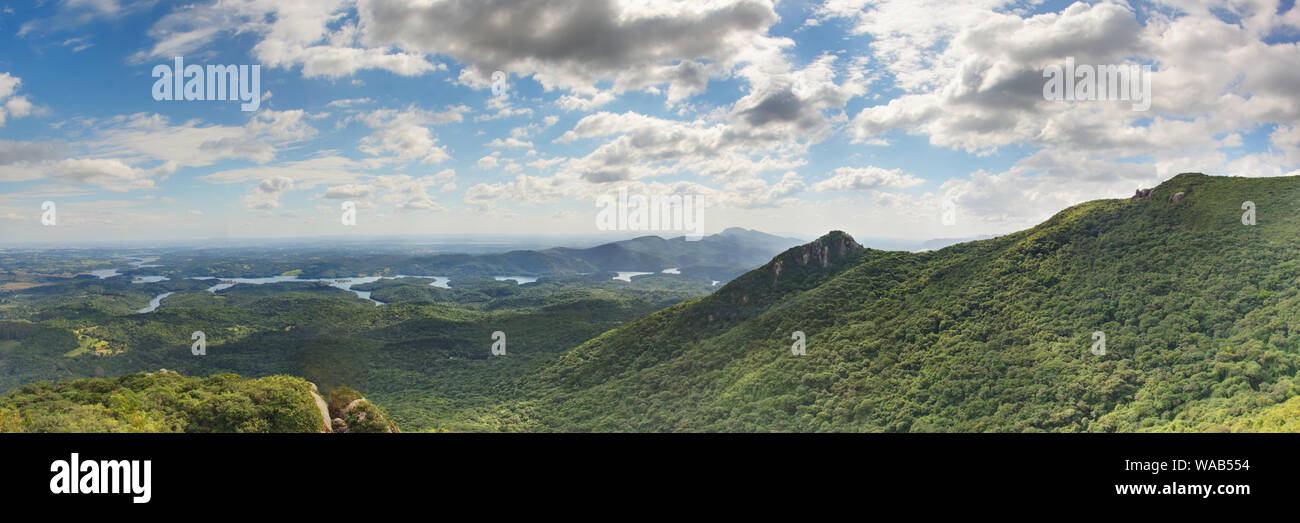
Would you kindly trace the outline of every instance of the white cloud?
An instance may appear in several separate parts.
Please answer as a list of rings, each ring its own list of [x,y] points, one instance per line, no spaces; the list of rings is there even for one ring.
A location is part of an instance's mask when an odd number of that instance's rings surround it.
[[[174,171],[175,165],[167,164],[154,169],[141,169],[133,167],[118,159],[65,159],[54,164],[51,173],[54,178],[77,183],[95,185],[110,191],[121,192],[136,189],[150,189],[156,187],[155,180],[164,177]]]
[[[1278,125],[1270,136],[1270,143],[1282,152],[1288,165],[1296,166],[1300,166],[1300,126],[1294,125]]]
[[[22,80],[8,73],[0,73],[0,126],[4,126],[8,118],[19,118],[29,116],[35,112],[35,106],[24,96],[16,95]]]
[[[358,0],[360,41],[374,47],[393,46],[408,51],[447,55],[468,66],[469,73],[460,79],[465,83],[486,88],[491,72],[499,70],[519,76],[531,76],[549,90],[562,88],[593,96],[597,82],[612,79],[615,90],[622,91],[666,84],[674,100],[700,90],[706,76],[722,74],[757,49],[772,51],[790,45],[790,41],[766,36],[767,29],[778,20],[772,2],[765,0],[720,0],[708,2],[631,2],[611,0],[535,0],[528,2],[489,0],[470,2],[433,2],[398,0]],[[588,97],[588,105],[600,100]],[[712,66],[699,65],[707,60]]]
[[[275,176],[263,180],[256,186],[243,198],[243,202],[246,207],[253,210],[268,210],[280,207],[279,197],[285,192],[294,188],[294,180],[286,176]]]
[[[445,147],[439,144],[430,127],[432,125],[463,121],[463,114],[469,110],[464,106],[457,106],[438,113],[426,111],[412,106],[404,110],[384,109],[374,110],[359,119],[374,130],[372,134],[362,139],[359,148],[362,152],[375,156],[382,156],[389,154],[403,161],[417,160],[422,163],[436,164],[452,159]]]
[[[376,178],[376,185],[388,192],[379,200],[396,204],[396,210],[403,213],[414,212],[441,212],[447,209],[438,203],[428,192],[430,188],[440,184],[454,186],[455,171],[451,169],[446,169],[433,175],[415,178],[405,175],[382,176]]]
[[[894,189],[901,189],[915,186],[925,182],[921,179],[897,169],[886,169],[874,166],[861,167],[863,168],[843,167],[835,169],[832,177],[815,184],[812,189],[819,192],[838,191],[862,191],[889,188]]]
[[[533,147],[532,142],[520,140],[514,137],[509,137],[505,139],[497,138],[487,143],[487,147],[504,148],[512,148],[525,147],[529,148]]]
[[[587,96],[579,95],[565,95],[560,97],[556,102],[557,106],[566,111],[574,111],[587,112],[605,105],[615,100],[616,96],[612,93],[608,91],[602,91]]]
[[[244,168],[224,170],[201,176],[197,178],[207,182],[223,184],[245,183],[275,178],[286,178],[294,181],[294,188],[306,190],[319,185],[342,185],[356,182],[368,171],[373,169],[375,165],[338,156],[325,156],[315,158]]]
[[[334,100],[325,105],[329,107],[350,107],[356,105],[364,105],[372,102],[371,98],[356,98],[352,99],[342,99]]]
[[[155,23],[148,33],[156,41],[153,47],[135,54],[134,61],[181,56],[203,48],[219,38],[236,34],[256,34],[262,39],[253,47],[253,55],[260,62],[271,67],[301,67],[303,76],[337,78],[368,69],[380,69],[404,76],[417,76],[437,70],[441,67],[429,61],[424,53],[396,51],[382,46],[366,46],[359,43],[357,25],[342,18],[352,7],[352,0],[316,0],[309,2],[285,2],[277,0],[214,0],[210,2],[181,6]]]
[[[66,148],[62,143],[52,142],[31,142],[0,140],[0,182],[12,182],[32,180],[42,178],[48,168],[49,164],[64,157],[66,153]]]
[[[370,197],[373,193],[375,189],[373,186],[364,184],[345,184],[343,185],[328,187],[323,197],[327,199],[365,199]]]
[[[513,204],[554,202],[569,194],[562,179],[518,175],[514,181],[501,183],[482,183],[469,187],[465,193],[464,201],[482,210],[492,208],[499,203],[506,202]]]

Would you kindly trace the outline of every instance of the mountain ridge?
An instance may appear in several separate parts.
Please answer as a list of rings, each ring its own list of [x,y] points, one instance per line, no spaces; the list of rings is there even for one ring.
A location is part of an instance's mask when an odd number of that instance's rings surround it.
[[[672,306],[601,335],[568,353],[542,374],[539,396],[554,405],[555,418],[536,422],[556,430],[695,430],[1044,431],[1231,430],[1243,416],[1257,415],[1299,394],[1300,343],[1300,317],[1290,311],[1300,302],[1296,289],[1299,219],[1286,203],[1300,196],[1300,178],[1244,179],[1185,173],[1158,185],[1147,198],[1090,201],[1064,209],[1035,228],[921,253],[857,250],[850,265],[782,282],[770,273],[785,260],[815,253],[823,239],[788,251],[709,296]],[[790,356],[790,339],[793,332],[807,332],[807,356]],[[1241,224],[1242,202],[1253,201],[1260,210],[1258,226]],[[1089,353],[1094,331],[1105,332],[1109,346],[1103,358]]]

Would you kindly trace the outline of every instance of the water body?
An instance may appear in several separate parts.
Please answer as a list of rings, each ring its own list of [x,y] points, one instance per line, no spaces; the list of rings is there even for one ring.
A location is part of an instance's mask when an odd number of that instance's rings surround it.
[[[616,276],[611,279],[625,281],[630,283],[632,278],[638,276],[654,274],[655,273],[649,272],[623,271],[619,271]]]
[[[214,293],[241,284],[261,285],[262,284],[288,282],[324,282],[333,287],[352,292],[360,298],[368,300],[378,305],[383,305],[383,302],[372,299],[370,291],[355,290],[350,287],[355,285],[369,283],[385,279],[404,278],[402,277],[432,279],[431,287],[449,288],[449,278],[438,276],[423,276],[400,275],[391,277],[363,277],[302,279],[295,276],[282,276],[247,278],[194,277],[191,279],[204,280],[215,280],[219,282],[205,290]]]
[[[380,277],[359,277],[357,278],[323,279],[300,280],[302,281],[323,282],[330,284],[330,286],[355,293],[359,297],[370,301],[376,304],[376,306],[383,305],[383,303],[371,298],[371,292],[351,289],[352,285],[370,283],[383,279]]]
[[[513,280],[519,285],[536,282],[538,279],[537,277],[519,276],[494,276],[494,279],[498,281],[509,281]]]
[[[151,268],[162,267],[162,265],[150,264],[150,263],[159,259],[158,257],[122,257],[129,260],[135,260],[128,263],[138,269],[141,268]]]
[[[118,256],[121,259],[134,260],[127,263],[136,269],[162,267],[162,265],[150,265],[149,263],[160,259],[156,257],[136,257]],[[117,268],[112,269],[103,269],[91,271],[89,273],[100,279],[104,279],[121,275]],[[162,278],[142,281],[133,281],[133,283],[150,283],[160,281],[165,281],[167,278],[159,276],[145,276],[144,279],[157,278]]]
[[[450,289],[450,282],[449,278],[440,276],[424,276],[402,275],[398,275],[397,278],[412,278],[431,279],[435,280],[429,285],[440,288]]]
[[[717,280],[712,280],[711,286],[716,286],[721,282]]]
[[[148,307],[143,308],[138,311],[140,313],[147,313],[152,312],[157,309],[160,305],[162,300],[167,297],[173,294],[173,292],[165,292],[153,298],[150,302]]]
[[[230,288],[238,284],[247,284],[258,285],[262,284],[275,283],[299,280],[295,277],[291,276],[275,276],[273,277],[251,278],[227,278],[205,277],[192,277],[192,279],[201,280],[216,280],[219,282],[206,290],[209,292],[216,292]]]
[[[169,280],[169,278],[164,276],[137,276],[131,282],[135,284],[148,283],[155,283]]]

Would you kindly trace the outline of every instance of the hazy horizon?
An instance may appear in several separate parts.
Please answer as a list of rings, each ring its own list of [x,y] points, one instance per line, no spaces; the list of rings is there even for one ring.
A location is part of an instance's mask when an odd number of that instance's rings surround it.
[[[889,0],[816,3],[743,0],[701,3],[594,0],[580,26],[569,3],[272,1],[208,2],[45,2],[0,9],[0,44],[10,51],[0,63],[0,242],[140,241],[259,237],[276,238],[442,234],[580,235],[601,232],[599,201],[628,190],[632,195],[693,197],[703,204],[697,234],[738,226],[814,238],[833,229],[863,237],[964,238],[1022,230],[1075,203],[1130,195],[1182,172],[1252,176],[1300,174],[1300,113],[1294,103],[1300,15],[1293,3],[1225,8],[1144,0],[1125,2],[983,2],[978,5]],[[1060,85],[1062,66],[1135,70],[1132,86],[1143,86],[1141,104],[1069,88],[1050,97],[1044,72]],[[555,23],[509,29],[486,20],[530,20],[545,12]],[[1213,50],[1184,35],[1216,35]],[[663,30],[644,30],[651,19]]]

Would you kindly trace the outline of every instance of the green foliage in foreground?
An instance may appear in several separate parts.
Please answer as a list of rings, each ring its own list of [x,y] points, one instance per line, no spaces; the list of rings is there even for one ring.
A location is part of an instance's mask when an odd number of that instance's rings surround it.
[[[165,372],[141,373],[108,379],[85,379],[55,384],[44,382],[27,385],[0,396],[0,432],[320,432],[324,422],[311,394],[310,384],[302,379],[286,376],[272,376],[256,379],[245,379],[233,374],[221,374],[201,379]]]
[[[1163,183],[1147,199],[1094,201],[1066,209],[1036,228],[920,254],[857,249],[827,263],[798,263],[837,237],[832,235],[807,249],[796,248],[709,296],[669,308],[613,330],[565,354],[530,381],[528,396],[477,410],[482,423],[512,430],[685,431],[1297,431],[1300,347],[1300,177],[1249,179],[1184,174]],[[807,355],[791,355],[791,334],[807,333]],[[1258,225],[1242,225],[1244,201],[1256,203]],[[1106,355],[1090,353],[1093,331],[1106,333]]]
[[[1233,423],[1231,430],[1235,432],[1284,432],[1293,433],[1300,432],[1300,395],[1285,402],[1266,409],[1256,415],[1243,418]]]
[[[146,297],[134,288],[93,281],[57,283],[3,295],[0,354],[0,388],[46,379],[164,367],[195,373],[297,374],[329,388],[348,382],[391,412],[402,429],[470,431],[1094,431],[1298,431],[1300,398],[1300,178],[1239,179],[1183,174],[1160,185],[1147,199],[1094,201],[1066,209],[1036,228],[920,254],[862,249],[840,232],[788,252],[715,291],[699,283],[646,279],[642,286],[560,279],[527,286],[468,280],[449,291],[409,279],[378,282],[370,289],[392,302],[380,308],[337,289],[289,285],[236,288],[217,294],[181,287],[156,313],[124,314]],[[267,416],[204,416],[184,401],[145,403],[140,393],[81,397],[72,384],[37,384],[0,397],[0,430],[280,430],[250,420]],[[340,389],[329,405],[361,430],[388,429],[368,400],[343,413],[362,393]],[[64,355],[77,346],[76,330],[109,342],[114,356]],[[508,354],[494,358],[486,350],[496,329],[509,333]],[[189,332],[208,332],[208,356],[189,355]],[[791,333],[807,334],[806,356],[791,355]],[[1244,201],[1256,203],[1258,225],[1240,223]],[[1106,354],[1090,353],[1094,330],[1106,333]],[[247,413],[236,397],[221,412]],[[149,408],[127,409],[133,397]]]
[[[89,279],[60,280],[30,289],[0,293],[0,300],[23,304],[9,309],[1,304],[0,335],[0,392],[38,381],[60,382],[88,377],[116,376],[163,368],[194,376],[232,373],[247,376],[293,375],[309,380],[325,391],[346,383],[387,412],[403,430],[499,431],[498,415],[485,424],[476,408],[519,398],[523,383],[558,355],[622,323],[713,290],[707,280],[661,275],[639,277],[630,283],[611,280],[611,275],[556,277],[524,286],[482,278],[463,278],[451,289],[432,287],[429,279],[403,278],[358,285],[388,303],[382,307],[341,289],[302,282],[238,286],[215,293],[204,290],[210,281],[180,280],[148,284]],[[509,355],[490,357],[491,334],[499,329],[509,334]],[[156,312],[135,313],[153,294],[165,290],[175,291]],[[77,350],[79,332],[107,345],[106,355]],[[206,333],[207,355],[191,354],[191,332]],[[367,414],[363,424],[387,430],[377,415]],[[349,425],[349,433],[367,429]]]
[[[399,432],[398,427],[383,409],[371,403],[358,392],[350,387],[344,385],[336,388],[329,393],[328,408],[331,418],[341,420],[344,424],[334,427],[336,431],[342,430],[348,433],[390,433]]]

